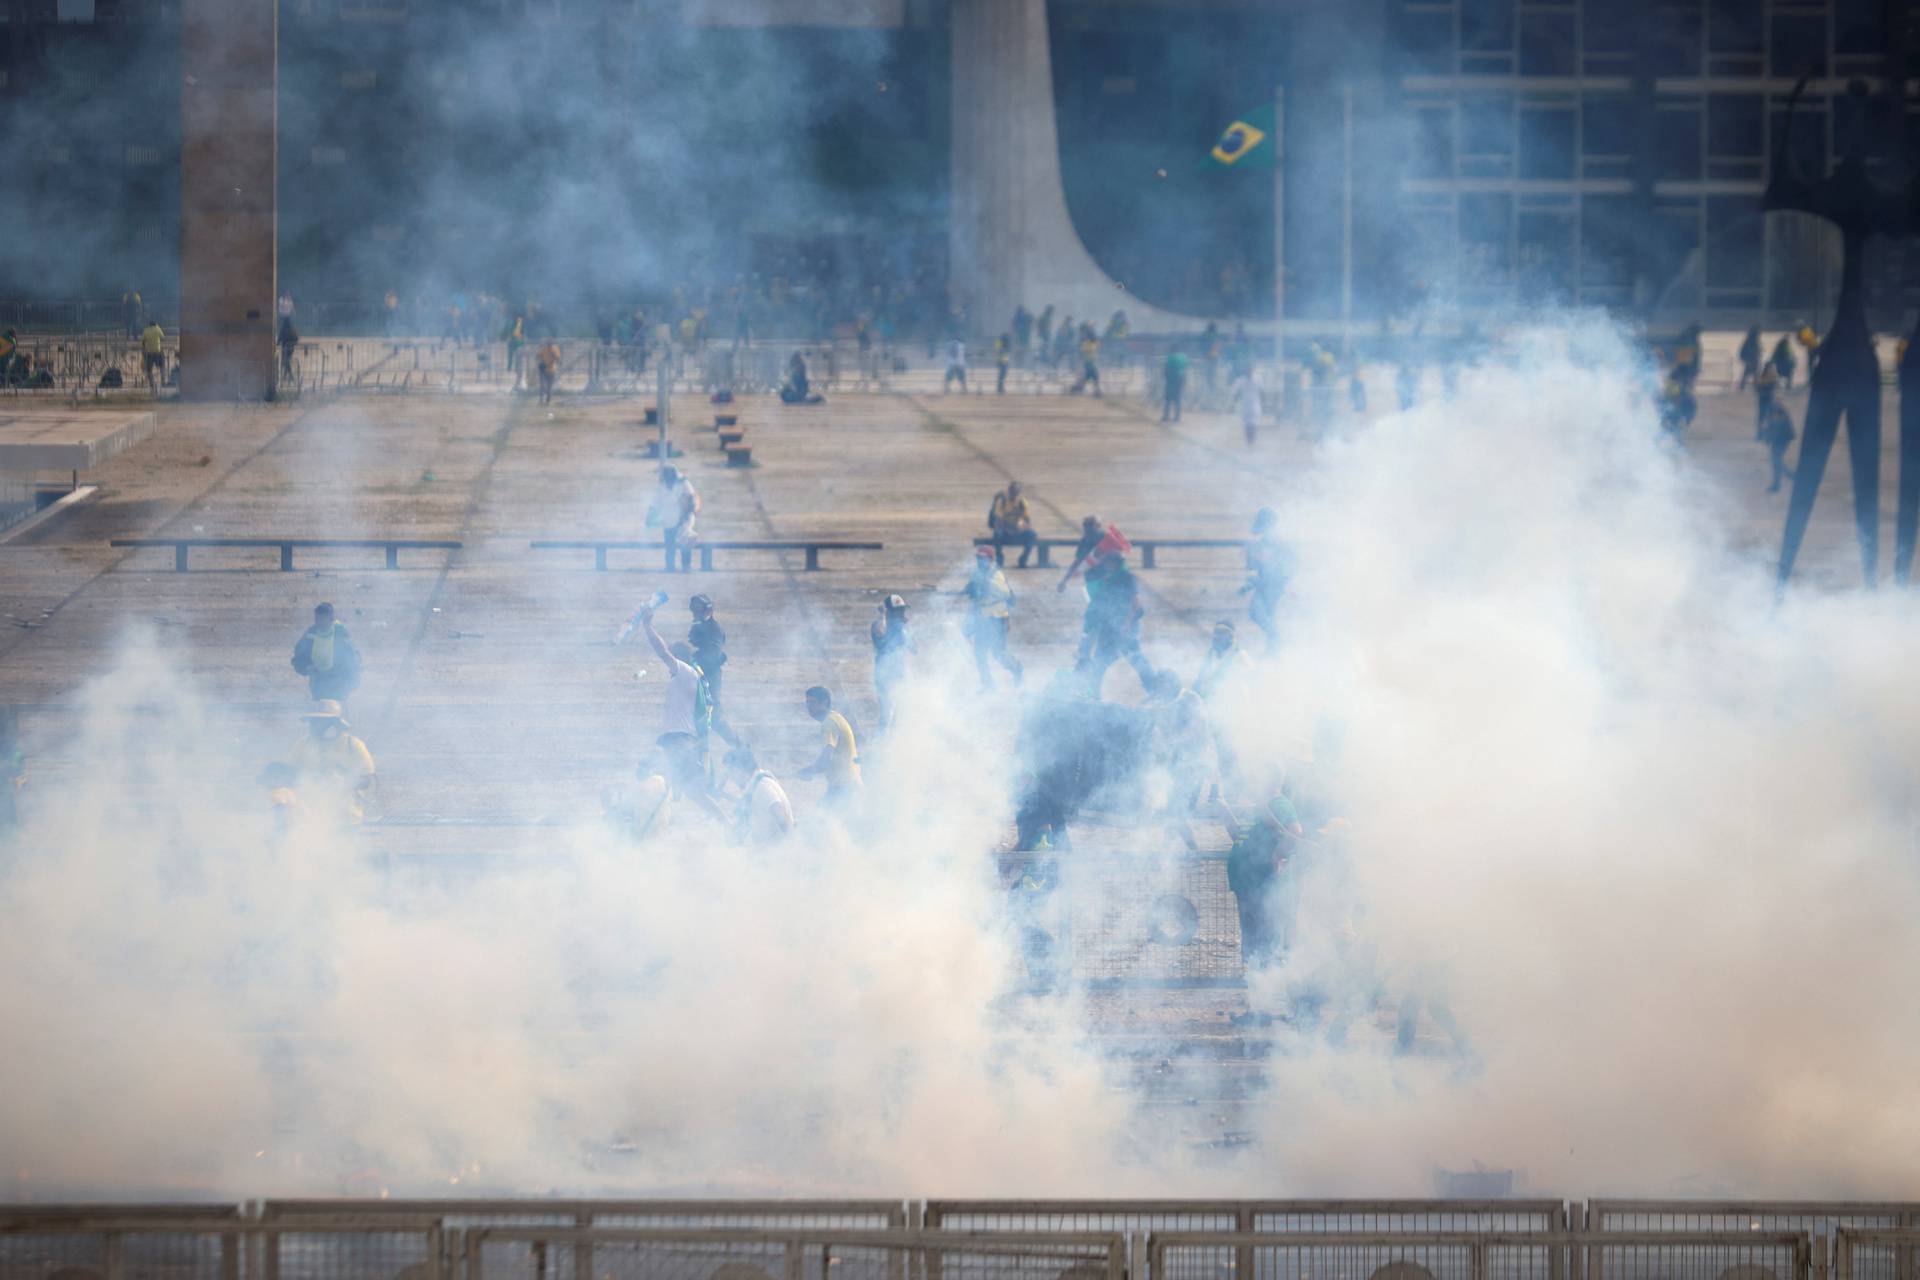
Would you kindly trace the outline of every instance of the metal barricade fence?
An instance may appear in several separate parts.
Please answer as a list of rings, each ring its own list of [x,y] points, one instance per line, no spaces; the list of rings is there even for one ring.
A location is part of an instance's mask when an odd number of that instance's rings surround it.
[[[1820,1246],[1816,1262],[1824,1268],[1836,1265],[1828,1250],[1837,1232],[1843,1229],[1920,1230],[1920,1203],[1860,1201],[1740,1201],[1595,1199],[1586,1203],[1583,1222],[1575,1224],[1593,1232],[1726,1231],[1802,1232],[1814,1237]],[[1914,1280],[1915,1272],[1910,1268],[1902,1272],[1899,1280]]]
[[[1813,1280],[1811,1238],[1802,1233],[1557,1233],[1497,1234],[1445,1233],[1299,1233],[1277,1234],[1156,1232],[1146,1239],[1147,1274],[1154,1280],[1352,1280]]]
[[[1841,1226],[1833,1238],[1834,1261],[1833,1280],[1907,1280],[1915,1274],[1916,1263],[1920,1263],[1920,1230],[1867,1229]]]
[[[308,1219],[268,1224],[236,1217],[185,1217],[172,1213],[125,1216],[126,1210],[111,1209],[91,1215],[67,1214],[49,1217],[13,1213],[0,1218],[0,1276],[8,1280],[442,1280],[444,1252],[441,1229],[434,1222],[397,1218]]]
[[[913,1231],[591,1230],[486,1227],[467,1232],[464,1280],[928,1280],[1125,1280],[1124,1240],[1116,1234],[1061,1233],[972,1235]]]

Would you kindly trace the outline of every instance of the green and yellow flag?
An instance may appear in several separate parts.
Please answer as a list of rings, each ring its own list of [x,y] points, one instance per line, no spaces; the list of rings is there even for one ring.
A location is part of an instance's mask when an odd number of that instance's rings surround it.
[[[1210,151],[1212,164],[1219,167],[1273,167],[1277,153],[1275,107],[1270,103],[1242,115],[1227,126]]]

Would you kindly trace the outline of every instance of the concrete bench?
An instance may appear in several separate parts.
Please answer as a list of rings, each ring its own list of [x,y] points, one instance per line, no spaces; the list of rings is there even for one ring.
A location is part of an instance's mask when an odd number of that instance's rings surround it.
[[[1133,547],[1140,555],[1141,568],[1152,569],[1156,567],[1156,551],[1161,548],[1194,549],[1246,549],[1249,543],[1244,539],[1134,538],[1129,537]],[[1078,544],[1078,538],[1040,538],[1034,543],[1037,553],[1035,563],[1042,568],[1051,567],[1050,552],[1051,548],[1074,549]],[[974,546],[994,546],[994,540],[990,535],[973,538]],[[1019,544],[1010,542],[1003,545],[1006,550],[1015,551],[1020,549]]]
[[[744,468],[752,466],[752,452],[750,446],[742,443],[725,446],[727,466],[731,468]]]
[[[293,552],[296,547],[377,547],[386,549],[385,568],[398,569],[398,554],[401,549],[427,549],[458,550],[464,544],[454,540],[268,538],[133,538],[110,540],[111,547],[171,547],[175,554],[175,571],[184,573],[189,571],[189,551],[196,547],[272,547],[280,550],[280,572],[294,571]]]
[[[805,571],[820,570],[819,556],[822,551],[882,551],[885,545],[878,542],[855,542],[799,539],[801,540],[698,541],[691,548],[699,553],[702,571],[712,571],[715,551],[780,550],[800,550],[805,552]],[[608,551],[616,549],[661,549],[666,556],[666,568],[670,573],[675,568],[674,555],[685,549],[677,546],[668,552],[664,541],[600,540],[536,540],[529,543],[530,549],[590,549],[595,552],[595,571],[606,571]]]
[[[722,428],[718,432],[719,447],[724,450],[732,446],[739,445],[744,439],[744,429],[737,428]]]
[[[738,414],[715,414],[714,423],[715,428],[738,426]]]

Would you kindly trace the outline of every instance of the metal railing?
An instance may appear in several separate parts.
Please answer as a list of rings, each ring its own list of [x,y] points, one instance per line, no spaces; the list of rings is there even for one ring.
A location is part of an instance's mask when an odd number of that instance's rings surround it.
[[[1911,1280],[1920,1264],[1920,1231],[1840,1227],[1833,1238],[1833,1280]]]
[[[428,1220],[355,1214],[343,1219],[317,1218],[272,1222],[234,1217],[199,1216],[94,1206],[92,1214],[0,1216],[0,1276],[16,1280],[442,1280],[446,1252],[440,1225]]]
[[[1216,1232],[1159,1232],[1146,1239],[1147,1273],[1154,1280],[1214,1280],[1229,1273],[1239,1280],[1812,1280],[1813,1243],[1802,1233],[1320,1233],[1255,1234]]]

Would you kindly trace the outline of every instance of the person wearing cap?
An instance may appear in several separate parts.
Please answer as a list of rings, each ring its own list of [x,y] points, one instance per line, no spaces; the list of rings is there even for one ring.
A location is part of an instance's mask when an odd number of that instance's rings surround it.
[[[1140,624],[1144,612],[1138,601],[1138,584],[1125,562],[1124,550],[1099,550],[1085,576],[1089,602],[1083,618],[1083,638],[1075,669],[1084,677],[1089,695],[1098,700],[1108,668],[1123,656],[1135,670],[1144,688],[1153,690],[1157,672],[1145,658],[1140,645]]]
[[[967,630],[977,664],[982,689],[993,688],[988,660],[995,660],[1010,673],[1017,688],[1023,680],[1023,666],[1008,653],[1007,644],[1014,595],[1001,568],[997,565],[992,548],[980,547],[976,549],[974,570],[963,592],[970,602]]]
[[[706,681],[712,731],[731,746],[738,746],[740,741],[725,718],[722,699],[723,667],[729,659],[725,651],[726,633],[714,614],[713,603],[710,596],[700,592],[689,599],[689,609],[693,620],[689,628],[687,640],[693,655],[692,661]]]
[[[712,723],[712,706],[707,684],[689,644],[678,640],[670,646],[663,640],[653,622],[653,609],[650,603],[642,606],[635,616],[649,644],[668,671],[668,686],[663,704],[661,733],[656,742],[668,761],[667,775],[681,794],[691,797],[700,807],[724,821],[724,815],[708,781],[706,771],[708,733]]]
[[[646,517],[647,527],[662,529],[667,571],[672,571],[676,547],[679,552],[682,572],[690,572],[694,544],[698,541],[696,519],[701,507],[699,495],[689,479],[681,474],[676,466],[668,464],[661,467],[658,485],[653,494]]]
[[[336,622],[334,606],[323,602],[314,608],[312,625],[298,638],[292,656],[292,669],[308,678],[310,697],[316,701],[330,700],[344,706],[349,696],[360,684],[362,660],[344,625]]]
[[[1294,566],[1292,553],[1277,534],[1277,514],[1271,507],[1261,507],[1255,516],[1252,527],[1253,537],[1247,549],[1249,575],[1239,594],[1249,595],[1248,616],[1263,630],[1269,654],[1278,647],[1277,608],[1292,575]]]
[[[1071,562],[1056,587],[1056,593],[1063,593],[1067,585],[1081,570],[1083,565],[1093,553],[1105,536],[1105,528],[1097,515],[1090,514],[1082,518],[1080,536]]]
[[[809,716],[822,725],[822,748],[813,762],[795,775],[803,779],[824,775],[826,779],[825,799],[829,805],[836,807],[850,802],[863,786],[857,746],[854,731],[845,716],[833,709],[831,692],[822,686],[814,686],[805,691],[805,703]]]
[[[1017,480],[1009,481],[1005,490],[995,494],[990,505],[988,520],[995,562],[1003,565],[1003,548],[1011,543],[1022,547],[1017,567],[1026,568],[1038,538],[1032,527],[1030,507]]]
[[[339,798],[345,820],[355,825],[363,821],[365,807],[374,795],[376,784],[375,762],[364,742],[352,735],[341,704],[334,700],[320,700],[305,716],[307,732],[295,745],[284,762],[304,786],[316,788]]]
[[[870,624],[870,638],[874,652],[874,677],[878,709],[876,736],[885,734],[892,728],[895,718],[897,689],[907,674],[907,655],[917,653],[917,644],[910,629],[907,602],[897,594],[890,594],[879,607],[880,617]]]
[[[738,790],[739,798],[734,821],[735,838],[740,842],[760,845],[777,843],[790,835],[794,827],[794,818],[790,800],[775,776],[761,767],[751,749],[740,745],[727,753],[724,763],[728,778]]]

